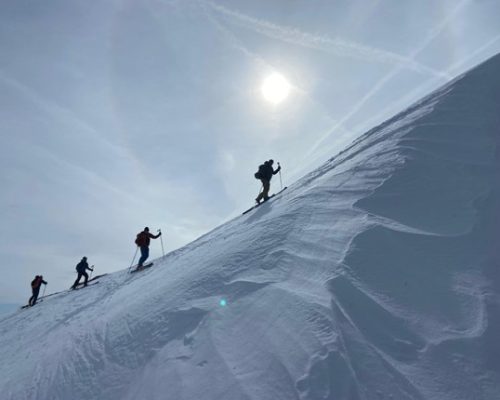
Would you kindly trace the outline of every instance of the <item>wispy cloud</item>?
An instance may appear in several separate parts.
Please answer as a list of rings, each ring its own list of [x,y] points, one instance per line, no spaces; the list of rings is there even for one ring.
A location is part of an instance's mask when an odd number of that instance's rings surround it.
[[[52,117],[59,120],[72,127],[80,130],[93,137],[104,145],[111,151],[120,153],[124,150],[109,141],[104,139],[103,135],[96,129],[87,122],[83,120],[71,110],[58,104],[53,101],[42,96],[30,87],[7,75],[4,71],[0,70],[0,83],[14,89],[34,104],[41,110]]]
[[[0,85],[5,85],[15,90],[46,114],[55,119],[61,121],[67,126],[69,130],[82,132],[111,154],[115,154],[119,158],[123,158],[127,154],[127,150],[114,144],[108,140],[95,128],[80,118],[71,110],[43,97],[34,90],[15,79],[8,76],[4,72],[0,70]],[[115,195],[124,197],[134,201],[134,197],[113,184],[91,168],[85,168],[70,161],[63,156],[52,152],[35,144],[29,145],[41,156],[57,165],[65,171],[70,171],[81,179],[85,179],[92,183],[101,190],[106,190],[114,193]]]
[[[450,78],[446,73],[433,69],[415,61],[410,57],[406,57],[392,52],[337,38],[333,39],[325,36],[316,35],[293,28],[285,26],[278,25],[262,19],[257,19],[241,13],[213,3],[209,1],[200,0],[200,4],[204,5],[221,16],[226,17],[228,22],[254,31],[271,38],[296,45],[336,55],[342,57],[346,57],[358,59],[365,61],[384,63],[401,66],[403,68],[412,70],[419,73],[424,73],[445,78]]]

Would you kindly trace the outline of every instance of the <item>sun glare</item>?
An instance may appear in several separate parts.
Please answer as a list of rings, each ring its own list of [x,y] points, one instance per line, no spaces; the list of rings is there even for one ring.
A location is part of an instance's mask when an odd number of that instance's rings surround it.
[[[290,85],[286,79],[282,75],[277,73],[273,73],[265,79],[262,85],[261,90],[264,97],[269,102],[274,104],[278,104],[285,100],[288,95],[290,91]]]

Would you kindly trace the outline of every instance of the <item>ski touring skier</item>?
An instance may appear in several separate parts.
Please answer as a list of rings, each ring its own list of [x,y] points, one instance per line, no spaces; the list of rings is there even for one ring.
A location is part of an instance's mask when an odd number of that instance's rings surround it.
[[[141,270],[145,261],[146,261],[149,256],[149,251],[150,239],[158,239],[161,235],[161,231],[158,231],[158,235],[154,235],[149,232],[149,227],[145,227],[143,231],[137,234],[135,241],[135,244],[140,248],[141,254],[136,270]]]
[[[257,204],[260,204],[262,200],[266,202],[269,198],[270,183],[272,176],[277,174],[282,169],[278,162],[278,168],[274,171],[273,166],[274,161],[271,159],[259,166],[258,172],[256,172],[254,176],[262,182],[263,189],[255,200]]]
[[[83,282],[84,287],[87,286],[88,279],[88,275],[85,270],[88,270],[93,271],[93,268],[89,267],[88,263],[87,262],[87,257],[83,257],[81,261],[77,264],[76,269],[78,275],[76,280],[72,286],[71,289],[76,289],[83,275],[84,279],[84,284]]]
[[[32,292],[32,296],[30,297],[29,302],[28,301],[29,306],[33,306],[36,304],[41,286],[42,284],[47,285],[48,281],[47,283],[40,274],[40,276],[37,275],[31,283]]]

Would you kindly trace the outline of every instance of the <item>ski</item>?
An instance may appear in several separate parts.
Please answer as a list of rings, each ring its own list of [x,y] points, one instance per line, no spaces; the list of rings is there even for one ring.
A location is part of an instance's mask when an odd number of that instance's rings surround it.
[[[92,286],[100,282],[98,281],[96,281],[90,284],[89,282],[86,287],[82,284],[78,284],[76,288],[72,288],[71,286],[70,290],[79,290],[89,286]]]
[[[24,309],[29,308],[34,306],[34,305],[32,306],[28,304],[23,306],[19,309]],[[40,303],[43,301],[41,300],[37,300],[37,303],[35,305]]]
[[[132,269],[130,273],[140,272],[141,271],[145,269],[149,268],[153,266],[153,263],[148,263],[150,264],[143,265],[142,268],[138,269],[137,265],[133,270]]]
[[[242,213],[242,215],[244,215],[256,208],[257,208],[262,205],[266,203],[270,200],[274,198],[276,196],[283,192],[288,187],[285,187],[277,193],[274,194],[269,197],[268,200],[267,200],[255,205]]]
[[[98,283],[97,282],[96,280],[108,274],[100,274],[102,275],[98,275],[90,279],[88,279],[87,283],[88,285],[92,282]],[[83,283],[85,282],[80,282],[79,284],[78,282],[77,288],[85,284]],[[43,297],[44,298],[58,293],[54,293]]]

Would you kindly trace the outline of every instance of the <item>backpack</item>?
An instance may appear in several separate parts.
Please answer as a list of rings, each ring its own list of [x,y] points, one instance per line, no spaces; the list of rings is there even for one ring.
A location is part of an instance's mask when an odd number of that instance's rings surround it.
[[[82,261],[80,261],[76,266],[76,268],[75,268],[78,273],[80,273],[82,268],[81,269],[82,265]],[[83,268],[84,270],[86,269],[84,268]]]
[[[263,179],[263,174],[262,174],[265,168],[265,165],[263,164],[259,166],[258,170],[254,175],[255,178],[261,180],[259,179]]]
[[[37,287],[38,277],[37,277],[31,282],[31,286],[33,289]]]
[[[138,233],[135,240],[135,244],[140,247],[144,246],[147,244],[146,241],[147,240],[145,234],[144,236],[144,232],[139,232],[141,233]]]

